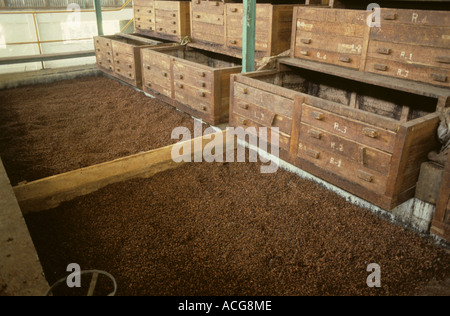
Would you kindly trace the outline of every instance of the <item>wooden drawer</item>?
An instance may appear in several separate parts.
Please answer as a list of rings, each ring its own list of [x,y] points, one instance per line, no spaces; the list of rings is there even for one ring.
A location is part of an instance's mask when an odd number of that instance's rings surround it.
[[[307,46],[301,46],[299,45],[295,47],[295,57],[296,57],[308,60],[326,63],[355,69],[359,69],[361,65],[361,58],[359,55],[338,53],[321,49],[317,49],[311,48]]]
[[[396,133],[391,131],[367,124],[361,121],[351,120],[347,118],[314,106],[308,105],[308,102],[312,100],[312,97],[308,97],[302,107],[302,113],[301,122],[311,125],[329,132],[335,135],[348,138],[353,139],[359,143],[391,153],[393,153],[395,144]],[[315,99],[315,102],[321,103],[326,106],[327,101]]]
[[[433,67],[415,64],[412,64],[368,57],[365,70],[369,72],[410,80],[430,83],[439,86],[450,87],[450,69]]]
[[[175,80],[174,89],[174,96],[175,100],[189,106],[193,109],[197,111],[203,112],[207,114],[211,114],[212,107],[211,104],[212,97],[210,92],[206,91],[203,91],[189,85],[184,82],[179,80]]]
[[[271,144],[272,140],[271,130],[264,125],[256,121],[240,115],[232,113],[230,117],[230,123],[232,126],[244,128],[246,132],[258,137],[260,132],[259,129],[263,127],[267,128],[267,137]],[[284,133],[280,131],[278,134],[279,140],[279,148],[285,151],[289,150],[291,138],[290,135]],[[254,127],[256,133],[251,133],[252,129],[247,129],[250,127]]]
[[[326,171],[339,176],[351,182],[359,185],[377,194],[384,194],[386,190],[386,186],[388,178],[387,176],[366,168],[359,163],[350,160],[302,141],[299,144],[298,156],[303,159]]]
[[[174,79],[185,82],[186,84],[197,88],[207,92],[211,93],[214,82],[214,76],[212,72],[208,70],[203,69],[190,66],[179,60],[175,60],[173,64]]]
[[[399,44],[390,42],[372,41],[369,44],[367,56],[370,58],[382,59],[409,65],[426,66],[446,69],[450,69],[450,50],[446,49],[436,48],[415,45],[403,44]]]
[[[225,3],[221,1],[198,0],[197,0],[193,0],[191,3],[192,12],[194,13],[199,12],[207,13],[209,14],[213,14],[224,15],[225,5]]]
[[[399,9],[393,9],[381,8],[381,23],[386,22],[392,22],[400,24],[413,25],[433,26],[438,27],[448,27],[450,24],[450,16],[448,12],[442,11],[421,10]]]
[[[178,11],[179,9],[179,5],[180,1],[160,1],[156,0],[154,4],[155,9],[158,11]]]
[[[139,19],[136,18],[148,17],[150,18],[153,17],[154,19],[155,15],[155,10],[153,7],[149,6],[135,6],[134,9],[134,16],[136,21],[142,21]]]
[[[99,48],[105,51],[110,51],[112,48],[111,39],[110,39],[106,37],[96,36],[94,39],[95,47]]]
[[[260,106],[235,98],[234,101],[234,110],[233,112],[244,118],[248,119],[263,126],[270,127],[278,127],[281,132],[290,135],[292,126],[292,118],[286,116],[280,115],[264,107]]]
[[[133,4],[136,6],[141,6],[154,7],[154,4],[155,0],[133,0]]]
[[[365,168],[372,170],[381,174],[388,175],[392,159],[392,154],[387,153],[343,137],[338,136],[334,134],[305,123],[301,123],[300,134],[303,135],[302,140],[305,144],[308,144],[334,155],[339,158],[344,158]]]
[[[125,55],[134,56],[135,52],[134,50],[134,46],[127,43],[122,42],[113,40],[112,43],[112,48],[114,55],[114,57],[118,57],[120,55]]]

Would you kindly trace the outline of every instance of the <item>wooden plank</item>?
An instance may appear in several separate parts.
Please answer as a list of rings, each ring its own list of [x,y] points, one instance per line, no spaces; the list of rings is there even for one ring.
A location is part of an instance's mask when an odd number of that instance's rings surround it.
[[[85,195],[111,184],[139,177],[150,177],[157,173],[180,166],[182,164],[173,162],[171,154],[174,145],[166,147],[100,164],[66,173],[35,181],[14,187],[14,192],[21,207],[24,213],[35,212],[57,207],[61,203],[72,199],[79,196]],[[194,146],[195,138],[180,144],[189,144],[192,148],[191,152],[193,156],[196,152]],[[211,141],[203,137],[203,138],[201,151]],[[225,137],[226,131],[214,133],[214,137]],[[224,143],[225,148],[228,141],[235,141],[227,139]]]

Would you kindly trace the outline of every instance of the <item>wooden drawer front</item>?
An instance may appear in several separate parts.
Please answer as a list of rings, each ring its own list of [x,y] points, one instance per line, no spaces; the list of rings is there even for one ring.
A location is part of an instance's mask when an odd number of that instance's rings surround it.
[[[179,101],[185,105],[190,107],[195,110],[209,114],[211,113],[211,104],[212,96],[210,92],[201,91],[197,88],[186,84],[185,82],[178,80],[174,80],[175,82],[174,88],[175,100]]]
[[[112,48],[111,39],[110,39],[103,37],[97,36],[99,37],[94,37],[94,43],[96,48],[99,48],[103,50],[104,51],[110,51]]]
[[[199,22],[209,24],[218,25],[223,26],[225,21],[224,20],[224,15],[207,13],[201,12],[193,12],[192,15],[193,23],[197,23]]]
[[[199,92],[202,91],[206,92],[211,93],[214,81],[214,74],[210,71],[199,68],[195,68],[187,65],[181,61],[176,60],[173,64],[173,71],[174,79],[184,83],[190,86],[200,89]]]
[[[233,48],[242,48],[243,46],[242,47],[243,42],[242,37],[237,37],[227,36],[227,46]],[[268,38],[264,41],[256,39],[255,44],[255,49],[258,51],[267,51],[269,46],[268,42]]]
[[[115,68],[115,72],[116,74],[125,78],[129,80],[134,80],[136,79],[136,75],[134,67],[131,66],[131,64],[121,65],[117,65],[116,63]]]
[[[155,17],[155,10],[153,7],[149,6],[135,6],[134,8],[134,12],[135,20],[141,22],[146,22],[142,19],[136,19],[139,18],[146,18],[144,17],[153,18]]]
[[[270,127],[278,127],[280,131],[286,134],[290,135],[292,126],[292,119],[288,117],[276,114],[275,112],[270,111],[263,107],[241,100],[237,98],[234,98],[234,105],[233,112],[238,115],[242,117],[246,118],[263,126]]]
[[[310,32],[318,34],[339,36],[343,36],[363,38],[364,37],[365,29],[366,25],[343,23],[321,22],[312,21],[304,19],[297,19],[296,23],[298,32]]]
[[[312,163],[318,167],[331,173],[341,177],[379,194],[385,194],[387,181],[387,176],[361,166],[360,163],[352,161],[343,157],[301,141],[300,140],[298,153],[298,157]]]
[[[311,6],[312,7],[296,7],[296,18],[310,21],[321,22],[344,24],[360,25],[362,26],[366,25],[367,18],[369,14],[367,11],[362,11],[339,9],[339,10],[324,8],[319,8]]]
[[[156,10],[167,11],[178,11],[179,9],[179,1],[160,1],[156,0],[154,4],[154,6]]]
[[[246,117],[233,113],[230,119],[230,125],[236,127],[241,127],[245,129],[250,133],[251,129],[247,130],[248,127],[255,127],[257,135],[254,136],[259,136],[259,128],[263,127],[267,128],[268,140],[272,140],[271,134],[270,132],[270,128],[252,120]],[[289,151],[291,137],[280,130],[279,135],[279,147],[285,151]]]
[[[293,107],[294,101],[277,95],[273,93],[235,82],[234,87],[234,97],[248,103],[258,105],[272,112],[289,118],[293,118]]]
[[[381,8],[381,23],[386,22],[393,22],[403,24],[415,25],[434,26],[441,26],[448,27],[450,24],[450,13],[443,11],[421,10],[397,9],[389,9]]]
[[[156,27],[154,23],[149,23],[137,22],[135,25],[135,29],[138,31],[150,31],[154,32]]]
[[[438,85],[446,87],[450,87],[450,69],[446,69],[419,65],[410,64],[374,58],[367,58],[366,71],[399,78],[429,83],[434,85]]]
[[[97,54],[97,65],[103,69],[101,70],[106,70],[106,71],[111,73],[114,72],[114,63],[112,58],[111,57],[99,56]]]
[[[411,25],[395,23],[390,23],[382,21],[382,28],[371,28],[370,39],[372,40],[388,42],[412,44],[440,48],[450,49],[450,27],[432,27],[417,25]]]
[[[295,50],[295,57],[314,61],[332,64],[340,66],[347,67],[355,69],[360,69],[361,57],[362,56],[350,54],[344,54],[336,52],[333,52],[321,49],[316,49],[310,48],[306,46],[302,46],[296,45]]]
[[[135,61],[134,56],[132,56],[124,54],[116,53],[118,54],[114,56],[114,64],[116,69],[120,69],[119,74],[122,70],[122,75],[124,75],[124,70],[125,72],[126,73],[131,72],[135,73]],[[129,77],[128,74],[127,77]],[[135,77],[134,75],[133,78]]]
[[[243,11],[243,6],[242,4],[238,4],[228,3],[227,5],[226,3],[227,11],[227,16],[231,16],[230,17],[234,16],[240,18],[242,23]],[[262,4],[257,4],[256,7],[256,17],[261,19],[265,19],[263,18],[269,19],[272,12],[272,5]]]
[[[179,32],[177,26],[170,27],[170,26],[161,25],[157,23],[156,30],[157,33],[165,34],[166,35],[175,36],[179,35]]]
[[[325,48],[331,52],[336,52],[342,54],[342,56],[351,55],[361,55],[363,47],[363,39],[361,38],[354,37],[336,36],[332,35],[320,34],[309,32],[297,32],[296,42],[297,40],[298,45],[296,46],[303,50],[308,50],[313,49],[318,50],[322,50]]]
[[[169,88],[171,87],[171,74],[169,70],[163,69],[159,67],[159,65],[144,63],[142,66],[143,71],[143,75],[145,79],[159,84],[164,87]]]
[[[134,46],[132,45],[112,40],[113,53],[115,57],[119,55],[118,54],[122,55],[126,54],[130,56],[134,56]]]
[[[171,57],[168,55],[154,51],[150,49],[146,49],[142,50],[142,62],[144,66],[153,66],[158,68],[159,69],[164,70],[170,73],[171,65]]]
[[[423,46],[404,44],[400,44],[388,42],[372,41],[369,44],[368,53],[368,57],[382,59],[412,65],[417,65],[434,67],[446,69],[450,69],[450,49],[432,48]]]
[[[191,3],[192,11],[193,13],[200,12],[214,14],[222,15],[223,17],[225,10],[225,5],[224,3],[220,1],[198,0],[193,0]]]
[[[137,6],[143,6],[154,7],[154,2],[156,1],[152,0],[133,0],[134,5]]]
[[[372,126],[362,122],[343,117],[328,111],[310,106],[305,102],[302,107],[302,115],[301,122],[311,125],[336,135],[350,139],[362,144],[381,150],[385,151],[392,154],[394,150],[396,134],[393,132],[377,127]]]
[[[300,137],[303,142],[335,155],[339,158],[344,158],[358,164],[362,167],[370,169],[384,175],[388,175],[390,168],[392,157],[392,155],[355,142],[328,132],[311,125],[302,123],[300,129]]]
[[[219,25],[207,24],[200,22],[193,22],[192,27],[193,27],[192,34],[192,38],[197,41],[201,41],[205,42],[218,44],[225,45],[225,36],[224,27]]]

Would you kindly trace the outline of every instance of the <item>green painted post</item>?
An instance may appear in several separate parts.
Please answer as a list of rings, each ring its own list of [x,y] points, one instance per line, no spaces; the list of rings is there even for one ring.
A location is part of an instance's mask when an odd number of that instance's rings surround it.
[[[94,0],[94,5],[96,16],[97,25],[98,33],[99,36],[103,36],[104,35],[103,30],[102,11],[101,6],[101,0]]]
[[[254,71],[255,69],[255,32],[256,10],[256,0],[245,0],[243,5],[244,9],[243,16],[243,50],[242,54],[243,58],[242,72],[244,73]]]

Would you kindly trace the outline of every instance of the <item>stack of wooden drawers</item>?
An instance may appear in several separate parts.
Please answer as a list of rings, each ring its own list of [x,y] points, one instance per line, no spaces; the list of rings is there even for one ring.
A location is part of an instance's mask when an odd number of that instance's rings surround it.
[[[191,23],[193,47],[209,50],[236,57],[242,58],[242,36],[243,4],[230,1],[215,1],[193,0],[191,7]],[[258,58],[277,55],[289,49],[292,24],[293,5],[275,5],[271,4],[257,3],[256,10],[256,34],[255,43],[256,57]]]
[[[130,37],[115,35],[113,36],[100,36],[94,37],[94,44],[97,60],[97,64],[100,70],[125,82],[138,88],[142,88],[141,60],[140,53],[140,49],[161,45],[165,45],[162,42],[132,35],[127,35]]]
[[[450,87],[450,15],[448,11],[436,11],[393,9],[381,9],[381,16],[380,27],[370,25],[372,15],[368,11],[303,7],[296,7],[294,11],[294,27],[291,57],[337,65],[362,71],[415,81],[428,83],[439,86]]]
[[[229,114],[229,101],[230,75],[241,72],[240,60],[227,56],[183,46],[165,48],[147,49],[142,50],[144,91],[158,96],[168,103],[194,116],[214,125],[227,122]]]
[[[190,1],[170,1],[148,0],[134,0],[135,32],[143,35],[175,41],[179,41],[185,37],[190,35]]]

